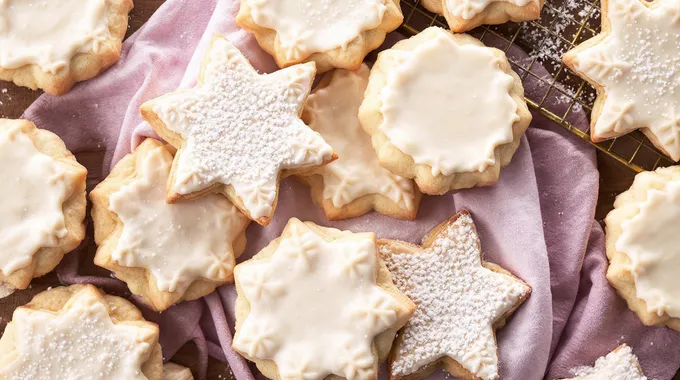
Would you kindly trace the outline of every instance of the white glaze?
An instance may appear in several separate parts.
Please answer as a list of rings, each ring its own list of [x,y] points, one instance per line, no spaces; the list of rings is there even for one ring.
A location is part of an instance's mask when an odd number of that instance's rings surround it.
[[[643,375],[639,367],[638,359],[633,353],[631,348],[626,345],[623,345],[605,356],[598,358],[593,367],[580,367],[573,370],[575,376],[572,380],[647,380],[647,377]]]
[[[447,7],[448,13],[453,16],[462,18],[466,20],[470,20],[482,12],[492,3],[498,1],[504,1],[520,7],[525,6],[531,2],[539,3],[535,0],[443,0],[443,6]]]

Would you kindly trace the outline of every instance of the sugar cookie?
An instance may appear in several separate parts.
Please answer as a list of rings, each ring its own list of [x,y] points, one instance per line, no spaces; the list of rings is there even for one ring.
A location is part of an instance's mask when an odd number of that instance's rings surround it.
[[[141,296],[145,303],[157,311],[161,311],[180,301],[196,299],[212,292],[217,287],[233,280],[234,259],[244,251],[246,241],[245,230],[250,221],[221,194],[210,194],[198,199],[172,204],[165,203],[165,189],[173,159],[171,151],[156,140],[147,139],[131,154],[122,159],[114,168],[109,176],[91,192],[95,233],[95,239],[99,247],[94,260],[97,265],[109,269],[120,279],[126,282],[133,293]]]
[[[63,0],[55,1],[33,0],[0,0],[0,80],[11,81],[20,86],[28,87],[34,90],[40,88],[53,95],[61,95],[70,90],[75,83],[92,78],[120,59],[122,41],[127,30],[128,14],[133,7],[133,0]]]
[[[642,370],[639,365],[637,357],[633,353],[631,348],[627,345],[623,344],[607,355],[598,359],[595,363],[593,367],[580,367],[573,370],[575,377],[566,380],[647,380],[647,377],[643,375]]]
[[[677,232],[680,219],[680,166],[658,169],[653,172],[644,172],[637,175],[630,189],[618,196],[614,204],[614,208],[606,218],[607,253],[610,263],[607,273],[607,278],[612,285],[627,302],[630,309],[635,312],[645,325],[666,325],[680,332],[680,279],[677,275],[677,271],[680,266],[680,237]]]
[[[0,378],[8,380],[49,380],[95,379],[162,380],[162,352],[158,343],[159,331],[157,324],[145,321],[140,311],[130,302],[121,298],[104,294],[92,285],[73,285],[69,287],[59,287],[37,294],[31,302],[15,310],[12,321],[8,324],[0,342]]]
[[[194,380],[193,374],[190,369],[171,362],[169,362],[163,365],[163,373],[162,380]]]
[[[602,0],[602,32],[566,53],[563,59],[566,65],[593,85],[598,93],[592,113],[590,134],[593,141],[598,142],[626,134],[639,128],[657,148],[677,162],[680,158],[680,0],[660,0],[652,2],[645,2],[638,0]]]
[[[378,240],[378,249],[392,275],[396,286],[417,304],[417,309],[413,316],[399,333],[392,350],[388,363],[390,379],[422,379],[440,366],[456,378],[490,380],[498,378],[498,358],[495,330],[505,324],[505,320],[530,294],[531,288],[498,265],[482,261],[480,244],[472,218],[467,211],[461,211],[450,219],[436,227],[424,238],[422,247],[404,242],[391,240]]]
[[[198,197],[211,192],[222,192],[251,219],[263,225],[269,224],[277,202],[280,177],[313,168],[332,161],[337,157],[330,146],[315,132],[308,128],[299,117],[315,76],[314,63],[298,65],[269,74],[260,75],[250,65],[246,58],[223,36],[216,34],[205,56],[197,87],[168,94],[143,104],[141,108],[142,115],[162,138],[178,149],[168,184],[167,199],[170,203]]]
[[[387,33],[397,28],[404,21],[398,0],[337,0],[292,2],[285,0],[241,0],[241,6],[235,21],[242,27],[252,32],[262,48],[273,56],[280,68],[304,62],[316,62],[318,72],[324,72],[334,68],[357,70],[367,54],[381,45]]]
[[[362,215],[374,209],[380,213],[400,219],[415,219],[420,199],[420,194],[412,180],[398,176],[380,166],[369,137],[361,127],[357,115],[368,82],[369,68],[363,64],[358,71],[336,70],[326,76],[310,96],[303,112],[303,120],[314,130],[318,132],[339,154],[338,160],[314,170],[297,175],[301,180],[310,186],[315,203],[322,207],[328,219],[337,220]]]
[[[235,279],[238,296],[236,303],[236,332],[232,347],[253,362],[264,375],[272,379],[301,378],[309,380],[323,379],[331,375],[349,379],[377,379],[379,363],[385,359],[398,329],[404,325],[415,309],[413,303],[396,289],[383,262],[377,257],[375,235],[371,233],[354,233],[319,226],[293,218],[287,224],[281,236],[273,241],[250,260],[238,265],[235,270]]]
[[[479,41],[465,34],[454,35],[440,28],[430,27],[414,37],[399,42],[390,49],[381,52],[371,72],[365,98],[359,110],[359,118],[364,129],[370,134],[381,165],[396,174],[408,178],[414,178],[421,191],[427,194],[442,194],[451,190],[491,184],[497,181],[501,167],[508,165],[520,142],[520,138],[530,123],[531,115],[527,108],[520,79],[511,69],[503,51],[486,47]]]
[[[55,268],[65,254],[77,247],[85,236],[84,220],[86,211],[86,181],[87,171],[67,149],[62,140],[53,133],[36,128],[34,124],[25,120],[0,119],[0,194],[0,258],[0,281],[19,289],[25,289],[32,279],[43,275]]]
[[[517,22],[535,20],[539,18],[541,10],[544,4],[544,0],[421,0],[420,4],[430,11],[444,16],[451,30],[458,33],[467,31],[484,24],[500,24],[510,21]]]

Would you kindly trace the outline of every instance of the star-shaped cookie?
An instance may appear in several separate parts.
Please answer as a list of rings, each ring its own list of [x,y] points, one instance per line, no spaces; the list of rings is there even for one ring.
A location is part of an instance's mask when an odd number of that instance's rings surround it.
[[[427,10],[444,16],[449,26],[453,32],[460,33],[473,29],[478,26],[485,24],[500,24],[510,21],[518,22],[538,19],[545,0],[421,0],[421,3]]]
[[[593,367],[581,367],[574,369],[574,377],[567,380],[647,380],[647,377],[643,374],[637,359],[629,346],[623,344],[605,356],[598,358]]]
[[[39,294],[28,304],[15,310],[12,321],[8,324],[0,342],[0,379],[60,380],[75,379],[104,379],[160,380],[162,375],[162,354],[158,343],[159,331],[157,324],[145,321],[138,309],[129,302],[121,298],[102,294],[98,289],[90,285],[75,285],[68,287],[58,287]]]
[[[235,279],[238,296],[236,303],[236,332],[233,343],[233,348],[250,360],[254,361],[263,374],[272,379],[324,379],[331,375],[349,379],[377,379],[379,363],[386,358],[396,332],[408,320],[415,308],[412,302],[395,287],[384,264],[377,255],[375,237],[373,233],[355,233],[317,226],[312,223],[291,219],[281,235],[250,260],[238,265],[235,270]]]
[[[221,194],[210,194],[197,199],[171,204],[165,203],[165,189],[173,160],[174,149],[152,139],[147,139],[131,154],[126,156],[117,164],[107,178],[90,193],[93,204],[92,213],[95,231],[95,239],[99,247],[94,260],[96,265],[109,269],[120,279],[126,282],[133,293],[141,296],[145,303],[157,311],[161,311],[180,301],[196,299],[212,292],[216,287],[233,280],[233,271],[236,257],[242,253],[245,246],[245,230],[250,221]]]
[[[206,53],[196,87],[171,93],[144,103],[141,107],[142,115],[162,138],[178,149],[168,184],[167,199],[170,203],[185,199],[195,198],[211,192],[222,192],[250,218],[263,225],[270,221],[277,203],[279,182],[281,177],[323,165],[337,158],[331,147],[318,134],[307,127],[299,118],[315,74],[315,63],[297,65],[269,74],[258,74],[239,50],[222,35],[216,35]]]
[[[370,137],[362,128],[357,115],[368,83],[369,69],[365,64],[356,71],[351,71],[338,69],[327,75],[309,97],[303,116],[306,123],[332,145],[339,155],[339,159],[327,165],[299,175],[300,179],[311,187],[313,200],[322,207],[329,220],[338,220],[362,215],[374,209],[380,213],[402,219],[415,219],[420,199],[420,193],[412,180],[396,175],[380,166],[378,158],[372,146]]]
[[[413,316],[400,332],[395,342],[388,362],[391,379],[417,379],[425,377],[437,368],[442,367],[452,375],[466,379],[494,380],[498,378],[498,359],[495,329],[504,324],[505,320],[530,294],[532,288],[499,266],[482,261],[480,244],[472,218],[467,211],[461,211],[447,221],[434,228],[423,240],[423,247],[395,240],[378,240],[379,252],[391,273],[396,286],[417,304],[417,309]]]
[[[617,137],[639,128],[660,150],[676,161],[680,160],[680,0],[660,0],[652,2],[645,2],[638,0],[607,0],[602,2],[602,32],[566,53],[563,59],[565,64],[597,88],[598,95],[593,109],[591,125],[591,139],[596,142]]]

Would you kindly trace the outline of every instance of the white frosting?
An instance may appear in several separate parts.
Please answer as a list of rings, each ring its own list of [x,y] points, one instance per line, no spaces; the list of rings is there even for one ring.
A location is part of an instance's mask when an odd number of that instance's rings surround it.
[[[636,296],[646,302],[648,311],[661,315],[665,313],[675,318],[680,318],[680,279],[677,272],[680,267],[680,235],[678,231],[678,221],[680,221],[680,181],[670,181],[663,190],[648,190],[646,201],[640,205],[638,215],[622,223],[622,232],[616,243],[616,250],[627,255],[631,261],[630,270],[635,280]]]
[[[283,379],[322,379],[331,374],[350,379],[376,379],[377,363],[371,351],[374,337],[392,326],[396,322],[399,305],[387,292],[376,285],[376,273],[377,259],[374,235],[369,233],[356,234],[345,232],[331,241],[325,240],[296,219],[291,219],[283,233],[291,233],[290,237],[281,238],[279,246],[269,259],[251,260],[237,267],[236,280],[250,305],[250,311],[234,338],[234,347],[252,358],[274,360]]]
[[[492,3],[498,1],[504,1],[521,7],[525,6],[531,2],[538,2],[535,0],[443,0],[443,4],[447,9],[449,14],[453,16],[462,18],[466,20],[470,20],[483,11]]]
[[[581,367],[573,370],[575,377],[571,380],[648,380],[642,373],[639,366],[637,358],[633,353],[631,348],[624,344],[604,357],[600,357],[595,363],[594,367]]]
[[[23,133],[17,125],[0,129],[0,194],[0,255],[0,270],[5,275],[9,275],[16,271],[29,265],[32,261],[35,253],[42,247],[54,247],[59,246],[61,238],[65,237],[67,233],[63,211],[63,204],[69,194],[70,184],[65,176],[64,168],[52,158],[38,151],[29,137]]]
[[[498,379],[497,346],[492,326],[500,318],[515,307],[529,293],[529,288],[521,282],[504,274],[494,272],[482,266],[480,245],[472,219],[468,214],[463,214],[441,231],[431,246],[415,253],[391,252],[388,245],[381,245],[379,251],[392,275],[396,286],[416,303],[417,309],[400,333],[400,337],[390,369],[393,376],[404,377],[445,356],[452,358],[475,376],[485,380]]]
[[[155,279],[157,288],[162,291],[183,291],[199,277],[216,281],[226,281],[231,278],[235,261],[232,243],[248,223],[248,219],[222,195],[212,194],[193,200],[168,205],[165,200],[165,190],[173,158],[171,154],[161,146],[150,151],[137,167],[139,178],[124,186],[110,197],[110,210],[117,214],[123,224],[123,229],[111,258],[121,265],[129,267],[142,267],[148,269]]]
[[[415,163],[432,167],[432,175],[449,175],[459,172],[483,171],[495,162],[494,148],[513,140],[512,124],[519,119],[516,102],[510,95],[514,79],[499,67],[497,59],[490,48],[472,45],[459,45],[451,34],[439,28],[433,28],[437,35],[412,51],[389,50],[382,53],[381,59],[393,59],[398,65],[387,74],[386,86],[381,90],[381,113],[385,117],[380,129],[399,150],[412,157]]]
[[[222,37],[214,41],[207,54],[208,62],[202,74],[203,82],[200,86],[167,95],[155,100],[154,110],[169,129],[178,133],[187,141],[176,163],[175,183],[170,184],[171,190],[181,195],[199,191],[215,183],[231,184],[253,219],[271,216],[278,187],[278,179],[280,170],[316,166],[331,158],[333,151],[318,134],[309,129],[298,117],[315,75],[315,64],[296,65],[268,75],[259,75],[236,47]]]
[[[55,74],[61,69],[70,65],[71,60],[77,53],[98,52],[101,44],[109,38],[106,0],[0,0],[0,68],[12,69],[31,64],[39,65],[43,71]]]
[[[404,209],[413,210],[415,206],[414,186],[412,181],[396,175],[381,167],[371,143],[370,136],[365,133],[360,124],[357,116],[368,82],[369,68],[364,65],[357,71],[336,70],[333,74],[331,83],[326,87],[315,91],[309,98],[307,104],[308,110],[313,117],[309,127],[320,133],[339,155],[338,159],[311,172],[323,176],[323,197],[332,201],[333,205],[339,208],[365,195],[374,194],[383,195]]]
[[[314,53],[329,51],[339,47],[346,48],[348,44],[359,37],[362,32],[376,28],[381,24],[386,10],[385,0],[312,0],[291,2],[286,0],[246,0],[251,10],[251,14],[254,22],[263,27],[275,30],[282,48],[285,52],[286,58],[295,60],[305,58]]]
[[[0,377],[7,380],[26,380],[118,379],[147,380],[141,370],[143,364],[149,357],[154,347],[149,342],[156,342],[158,329],[152,323],[132,324],[123,322],[114,324],[111,319],[107,305],[89,288],[74,294],[59,314],[20,307],[14,311],[13,320],[16,330],[16,358],[0,370]]]
[[[606,99],[592,133],[601,138],[615,137],[639,128],[648,127],[651,133],[658,139],[661,146],[674,160],[680,160],[680,40],[680,0],[658,0],[650,10],[640,0],[610,0],[607,13],[611,26],[610,34],[601,42],[577,55],[575,69],[605,88]]]

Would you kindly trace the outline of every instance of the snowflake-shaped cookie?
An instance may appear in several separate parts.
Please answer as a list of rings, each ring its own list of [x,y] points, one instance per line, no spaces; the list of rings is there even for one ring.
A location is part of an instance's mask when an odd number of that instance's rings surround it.
[[[324,79],[309,97],[303,116],[309,127],[320,133],[325,140],[332,145],[339,156],[338,160],[315,170],[301,174],[300,178],[311,187],[314,201],[322,206],[327,217],[332,220],[354,217],[364,214],[374,209],[383,214],[404,219],[415,219],[420,196],[412,180],[395,175],[380,165],[369,135],[363,130],[357,116],[368,81],[369,68],[364,64],[358,71],[335,70]]]
[[[96,238],[99,248],[95,257],[95,263],[114,272],[118,278],[126,282],[134,294],[141,295],[145,302],[156,310],[164,310],[179,301],[195,299],[211,292],[219,285],[232,281],[235,257],[241,253],[245,245],[245,229],[250,221],[221,194],[210,194],[198,199],[172,204],[165,203],[165,186],[168,180],[173,157],[164,145],[154,139],[147,139],[132,153],[119,162],[108,177],[91,192]]]
[[[544,2],[543,0],[421,0],[421,4],[427,9],[435,13],[444,15],[451,30],[457,33],[461,33],[473,29],[478,26],[484,24],[500,24],[510,21],[518,22],[538,19]]]
[[[324,379],[331,374],[349,379],[376,379],[379,362],[386,357],[395,333],[412,314],[415,305],[395,288],[383,263],[377,256],[374,234],[368,233],[354,233],[316,226],[291,218],[280,237],[272,242],[252,259],[237,266],[235,272],[237,291],[236,312],[237,324],[233,347],[247,358],[254,361],[263,374],[272,379]]]
[[[462,211],[449,220],[439,225],[424,238],[422,247],[398,241],[382,240],[378,242],[380,254],[389,269],[398,288],[416,303],[417,309],[413,316],[400,332],[393,349],[389,364],[391,378],[422,378],[433,366],[441,366],[454,376],[490,380],[498,378],[498,360],[495,328],[507,318],[530,294],[530,287],[497,265],[482,262],[480,243],[470,213]]]
[[[608,0],[602,11],[602,33],[587,41],[565,54],[564,59],[565,64],[596,87],[598,94],[592,116],[591,135],[594,142],[612,138],[640,129],[660,149],[675,161],[680,159],[680,0],[660,0],[650,3],[637,0]]]
[[[593,367],[580,367],[573,370],[574,377],[568,380],[647,380],[647,377],[643,374],[637,359],[629,346],[623,344],[605,356],[598,358]]]
[[[249,217],[263,225],[268,224],[274,211],[278,195],[278,185],[280,178],[290,172],[314,168],[337,158],[332,149],[318,134],[307,127],[299,117],[315,75],[315,65],[311,63],[290,67],[271,74],[258,74],[239,50],[223,36],[216,34],[205,56],[197,87],[168,94],[145,103],[141,108],[142,114],[160,136],[178,149],[168,185],[167,200],[172,203],[183,198],[194,198],[210,192],[222,192]]]

